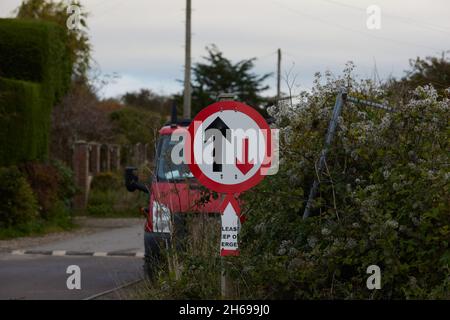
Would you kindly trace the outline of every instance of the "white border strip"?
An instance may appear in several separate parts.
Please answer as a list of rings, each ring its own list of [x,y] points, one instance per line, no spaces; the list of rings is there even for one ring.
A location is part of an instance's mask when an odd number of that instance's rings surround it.
[[[80,252],[69,252],[65,250],[41,251],[32,252],[34,250],[14,250],[10,252],[13,255],[40,255],[63,256],[82,256],[105,257],[136,257],[143,258],[146,254],[143,252],[125,252],[122,254],[114,252],[93,252],[95,253],[88,252],[84,253]]]
[[[64,250],[54,250],[53,252],[52,250],[52,255],[55,256],[62,256],[66,255],[66,251]]]

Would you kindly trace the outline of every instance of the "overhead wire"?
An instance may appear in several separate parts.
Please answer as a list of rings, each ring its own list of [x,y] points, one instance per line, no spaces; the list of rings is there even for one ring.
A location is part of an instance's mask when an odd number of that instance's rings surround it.
[[[392,14],[383,10],[383,16],[392,18],[397,20],[398,22],[429,30],[434,31],[442,32],[450,35],[450,27],[442,26],[418,20],[408,17],[404,17]],[[319,1],[330,3],[338,6],[345,7],[359,11],[366,12],[366,9],[358,6],[348,4],[333,0],[321,0]]]
[[[337,28],[355,33],[361,34],[365,36],[384,41],[388,41],[397,45],[404,44],[402,45],[420,47],[430,49],[434,51],[439,51],[437,48],[431,47],[427,45],[412,43],[406,41],[393,39],[391,38],[380,36],[370,33],[359,30],[354,29],[328,20],[320,17],[315,16],[310,14],[296,9],[281,3],[272,0],[272,3],[274,3],[278,6],[294,14],[308,18],[311,20],[319,21],[320,23],[328,25]]]

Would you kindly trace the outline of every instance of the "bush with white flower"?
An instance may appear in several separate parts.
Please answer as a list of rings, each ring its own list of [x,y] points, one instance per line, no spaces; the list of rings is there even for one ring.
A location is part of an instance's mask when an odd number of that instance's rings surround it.
[[[355,81],[351,75],[353,67],[350,63],[341,77],[336,78],[327,73],[324,80],[318,73],[312,92],[303,92],[297,104],[275,107],[270,110],[280,129],[280,170],[277,175],[268,177],[256,188],[245,195],[245,211],[248,221],[242,225],[241,242],[242,256],[234,261],[233,275],[237,281],[242,298],[369,299],[450,298],[450,283],[449,136],[450,101],[428,86],[416,88],[405,103],[394,105],[395,113],[349,103],[344,106],[334,140],[328,154],[324,171],[317,172],[317,165],[338,88],[346,87],[350,95],[384,103],[385,93],[370,81]],[[310,187],[315,178],[320,179],[320,188],[313,205],[313,216],[303,221],[302,217]],[[367,269],[371,264],[381,267],[381,290],[369,290],[366,285]]]

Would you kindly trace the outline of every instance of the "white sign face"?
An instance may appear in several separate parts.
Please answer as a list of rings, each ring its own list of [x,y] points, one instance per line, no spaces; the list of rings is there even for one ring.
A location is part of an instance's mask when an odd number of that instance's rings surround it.
[[[194,133],[193,150],[195,162],[203,174],[217,184],[232,185],[243,183],[259,172],[265,159],[267,144],[265,135],[259,126],[251,117],[244,113],[237,110],[222,110],[209,115],[198,127]]]
[[[221,244],[220,248],[223,255],[230,255],[230,252],[236,252],[237,254],[238,248],[238,237],[240,226],[240,220],[232,204],[228,203],[222,215],[222,221]]]

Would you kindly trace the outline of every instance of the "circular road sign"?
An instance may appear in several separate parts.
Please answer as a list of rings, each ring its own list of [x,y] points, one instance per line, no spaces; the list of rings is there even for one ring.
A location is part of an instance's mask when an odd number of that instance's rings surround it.
[[[234,101],[220,101],[210,105],[197,114],[188,128],[189,134],[186,140],[186,147],[190,152],[186,153],[186,159],[191,171],[201,184],[214,191],[222,193],[240,193],[258,184],[264,177],[261,173],[261,167],[268,166],[271,141],[271,134],[270,127],[262,116],[253,108],[243,103]]]

